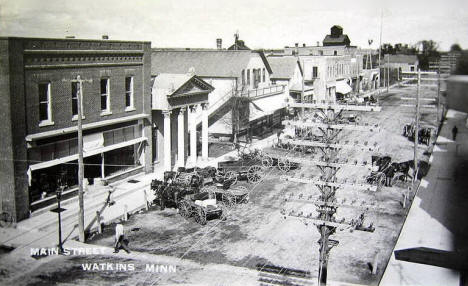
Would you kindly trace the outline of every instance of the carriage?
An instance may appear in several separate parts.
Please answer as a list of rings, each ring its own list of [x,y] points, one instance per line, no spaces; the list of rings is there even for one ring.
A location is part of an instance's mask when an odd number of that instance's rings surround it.
[[[233,181],[232,184],[234,184],[239,180],[246,180],[250,183],[256,183],[260,181],[264,176],[264,168],[260,159],[256,157],[242,158],[238,160],[230,160],[218,163],[218,169],[217,176],[221,177],[228,181]]]
[[[178,204],[179,214],[186,219],[192,218],[196,219],[194,220],[201,225],[205,225],[208,219],[213,218],[217,218],[226,219],[223,215],[223,211],[221,207],[217,205],[216,198],[211,198],[209,192],[202,192],[198,194],[185,195],[184,199],[180,200]]]
[[[161,210],[163,210],[167,207],[177,207],[177,206],[181,199],[183,199],[186,195],[195,194],[199,192],[199,186],[184,186],[170,183],[170,184],[157,180],[153,180],[151,184],[151,188],[154,192],[155,196],[155,201],[159,203]]]
[[[418,143],[428,145],[430,144],[430,141],[434,133],[435,133],[432,127],[420,127],[418,130]],[[403,128],[403,136],[407,137],[410,141],[414,141],[415,139],[416,128],[414,123],[410,123],[412,124],[406,124]]]
[[[366,177],[366,182],[371,185],[377,187],[377,189],[379,189],[383,186],[384,186],[386,181],[386,177],[384,173],[379,171],[373,171],[367,176]]]
[[[249,190],[244,186],[235,186],[231,188],[227,188],[220,185],[214,185],[208,186],[203,188],[202,191],[210,194],[210,197],[215,198],[220,201],[226,206],[231,207],[236,204],[247,203],[249,202]]]

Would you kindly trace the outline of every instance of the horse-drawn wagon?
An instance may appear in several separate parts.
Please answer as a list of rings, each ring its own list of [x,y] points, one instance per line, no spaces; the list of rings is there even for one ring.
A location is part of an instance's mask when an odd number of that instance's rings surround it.
[[[206,225],[208,218],[219,218],[224,219],[222,207],[218,206],[216,198],[210,198],[210,194],[207,192],[202,192],[197,194],[186,195],[178,204],[179,214],[186,219],[192,218],[196,219],[194,220],[201,225]]]
[[[244,186],[235,186],[230,188],[226,188],[222,186],[218,185],[208,186],[203,188],[202,191],[209,193],[211,198],[215,198],[220,201],[227,206],[231,207],[236,204],[244,203],[248,203],[250,198],[249,197],[249,190]]]
[[[246,180],[251,183],[255,183],[261,180],[264,176],[264,169],[262,165],[262,161],[256,157],[252,156],[247,158],[242,158],[238,160],[231,160],[220,162],[218,164],[218,171],[217,175],[222,176],[227,180],[234,180],[234,184],[239,180]]]

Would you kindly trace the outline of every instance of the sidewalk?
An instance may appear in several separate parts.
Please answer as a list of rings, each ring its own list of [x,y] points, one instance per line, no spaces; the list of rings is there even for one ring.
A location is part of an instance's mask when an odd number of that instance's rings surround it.
[[[426,247],[449,251],[466,250],[468,246],[468,223],[465,218],[468,205],[468,197],[466,193],[468,185],[468,178],[464,175],[468,170],[468,129],[464,126],[467,114],[449,110],[430,159],[431,167],[427,176],[423,179],[407,217],[394,250],[398,250],[416,247]],[[381,286],[406,285],[459,285],[459,273],[453,270],[427,265],[398,261],[392,255],[380,283]],[[451,131],[455,124],[458,129],[457,141],[453,141]]]
[[[106,224],[123,217],[124,212],[133,213],[145,208],[148,202],[152,202],[154,198],[153,192],[150,189],[151,180],[157,178],[162,180],[164,171],[162,168],[155,168],[155,172],[148,174],[141,174],[110,184],[115,190],[111,196],[111,200],[116,202],[111,206],[106,206],[106,202],[108,195],[109,187],[92,188],[86,192],[84,196],[85,216],[85,226],[87,230],[96,229],[98,225],[96,211],[100,211],[101,222]],[[57,245],[58,237],[58,217],[56,213],[48,211],[17,223],[16,228],[0,228],[0,245],[17,248],[24,247],[53,247]],[[77,198],[72,198],[67,202],[63,202],[61,207],[66,209],[62,214],[62,236],[63,240],[72,239],[78,236],[78,202]],[[207,161],[198,161],[198,167],[213,166],[217,166],[218,162],[237,156],[237,151],[235,150],[216,158],[211,158]],[[261,140],[255,141],[252,145],[253,148],[262,148],[273,143],[276,136],[275,134]],[[128,182],[132,179],[134,183]]]

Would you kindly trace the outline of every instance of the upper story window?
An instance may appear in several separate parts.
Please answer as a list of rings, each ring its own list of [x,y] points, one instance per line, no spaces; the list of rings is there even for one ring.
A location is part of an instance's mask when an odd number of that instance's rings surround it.
[[[337,56],[337,51],[335,50],[333,55],[336,56]]]
[[[250,71],[251,70],[247,69],[247,74],[246,75],[247,81],[247,85],[251,86],[250,85]]]
[[[265,75],[266,71],[264,67],[262,70],[262,82],[265,82],[266,80],[266,73]]]
[[[261,69],[254,69],[253,72],[253,82],[254,88],[257,88],[261,78],[260,75]]]
[[[101,105],[101,112],[104,113],[109,113],[110,111],[110,90],[109,85],[110,81],[109,78],[102,78],[100,82]]]
[[[72,82],[72,114],[73,116],[77,116],[78,114],[78,97],[79,83],[77,82]]]
[[[245,84],[245,71],[244,68],[241,72],[241,78],[242,86],[246,85]]]
[[[51,86],[49,82],[45,83],[39,83],[38,87],[39,93],[39,119],[40,121],[39,126],[42,126],[49,125],[53,124],[52,119],[51,93]]]
[[[134,81],[133,77],[130,76],[125,78],[125,107],[127,111],[131,111],[129,110],[134,109],[134,90],[133,85],[134,87]]]
[[[318,68],[317,66],[313,66],[312,73],[312,78],[318,78]]]

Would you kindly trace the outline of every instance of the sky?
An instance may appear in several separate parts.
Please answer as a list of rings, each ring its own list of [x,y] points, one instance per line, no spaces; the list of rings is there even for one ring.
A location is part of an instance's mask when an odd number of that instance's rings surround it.
[[[457,43],[464,49],[468,49],[468,0],[320,0],[228,0],[135,0],[131,1],[85,0],[0,0],[0,36],[15,36],[61,38],[72,35],[77,38],[98,39],[104,34],[115,40],[128,40],[151,41],[153,47],[173,47],[216,48],[216,38],[222,38],[225,49],[233,43],[236,30],[249,48],[282,48],[298,44],[317,45],[330,31],[330,27],[336,24],[342,26],[345,32],[351,39],[351,44],[365,48],[369,47],[368,40],[373,39],[372,48],[378,48],[382,19],[382,43],[403,43],[414,44],[421,40],[434,40],[439,44],[440,50],[448,50],[452,44]]]

